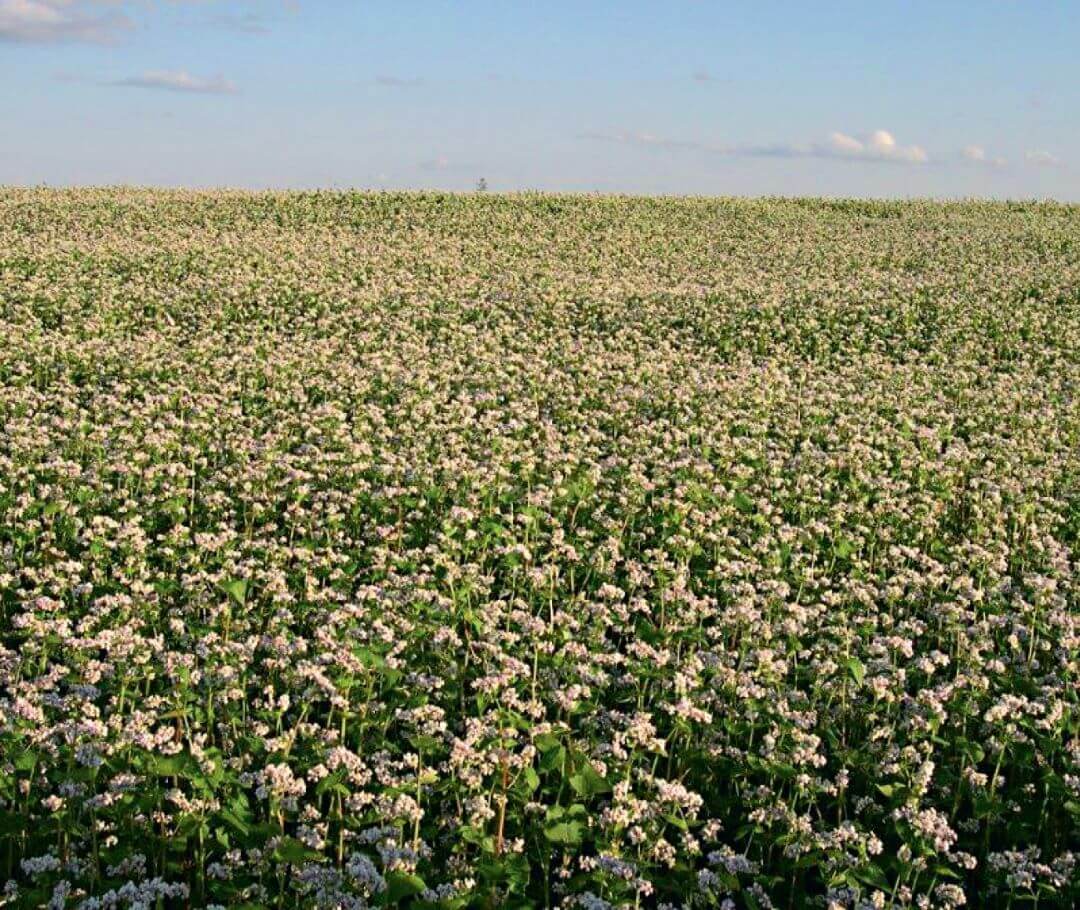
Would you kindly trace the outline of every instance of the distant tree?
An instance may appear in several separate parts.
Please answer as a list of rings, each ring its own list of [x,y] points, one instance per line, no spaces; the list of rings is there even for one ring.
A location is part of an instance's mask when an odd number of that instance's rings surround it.
[[[477,182],[476,187],[476,191],[482,193],[488,191],[488,184],[485,178],[481,177]]]

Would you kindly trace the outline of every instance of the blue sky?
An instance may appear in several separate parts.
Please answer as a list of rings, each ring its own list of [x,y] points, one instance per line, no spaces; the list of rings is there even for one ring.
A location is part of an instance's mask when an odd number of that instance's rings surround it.
[[[0,0],[0,183],[469,189],[483,176],[492,188],[651,193],[1047,197],[1080,201],[1080,0],[1009,2],[982,0],[727,3],[686,0],[545,0],[541,2],[446,0]]]

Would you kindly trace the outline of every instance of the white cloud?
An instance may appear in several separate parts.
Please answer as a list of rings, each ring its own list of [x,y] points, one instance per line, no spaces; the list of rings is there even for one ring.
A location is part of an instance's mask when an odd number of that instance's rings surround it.
[[[110,43],[133,26],[130,18],[118,10],[95,11],[93,7],[103,5],[100,1],[96,3],[86,0],[0,0],[0,41],[19,43],[55,43],[59,42]]]
[[[926,151],[918,145],[899,146],[891,133],[878,129],[864,140],[839,132],[830,133],[825,142],[803,143],[781,143],[766,145],[742,144],[720,145],[661,137],[647,132],[623,132],[613,133],[589,132],[581,134],[580,138],[601,140],[645,147],[690,149],[732,157],[781,158],[823,158],[854,161],[922,164],[929,160]]]
[[[886,155],[894,153],[896,149],[896,142],[892,134],[884,130],[876,130],[871,135],[869,142],[870,146],[880,153]]]
[[[893,135],[886,130],[877,129],[863,140],[840,132],[834,132],[830,134],[827,148],[815,147],[815,154],[820,157],[849,157],[864,160],[895,161],[918,164],[927,162],[928,156],[924,149],[918,145],[902,146],[898,145]]]
[[[1005,158],[998,156],[990,157],[983,146],[972,144],[963,148],[960,153],[962,158],[968,163],[974,165],[993,167],[1004,167],[1007,163]]]
[[[832,132],[829,137],[829,141],[833,149],[839,152],[847,154],[858,154],[864,151],[864,144],[855,138],[839,132]]]
[[[1039,166],[1056,167],[1062,164],[1061,160],[1054,155],[1048,152],[1040,150],[1028,150],[1025,155],[1025,159],[1028,163]]]
[[[194,77],[185,71],[163,71],[147,71],[137,76],[128,77],[109,83],[114,86],[133,87],[190,93],[211,94],[228,94],[236,92],[236,85],[219,75],[211,78]]]
[[[136,26],[128,12],[144,11],[152,5],[152,0],[0,0],[0,42],[23,43],[76,43],[111,44]],[[208,24],[251,34],[263,34],[269,31],[263,16],[255,11],[242,11],[235,14],[224,12],[204,21]],[[211,0],[167,0],[173,6],[208,6]]]

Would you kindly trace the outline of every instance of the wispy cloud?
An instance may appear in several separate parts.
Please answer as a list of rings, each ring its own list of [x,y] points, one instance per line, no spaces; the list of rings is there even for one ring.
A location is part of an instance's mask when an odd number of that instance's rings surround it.
[[[423,84],[423,80],[417,77],[402,77],[390,75],[378,75],[375,80],[377,84],[385,87],[406,88],[418,87]]]
[[[441,155],[437,157],[420,162],[419,166],[422,170],[429,171],[440,171],[448,169],[452,164],[447,157]]]
[[[884,130],[877,130],[862,139],[840,132],[833,132],[823,141],[805,143],[749,144],[713,144],[689,140],[671,139],[644,132],[624,132],[614,133],[588,132],[581,134],[579,138],[607,141],[646,147],[694,150],[731,157],[762,158],[822,158],[839,160],[909,164],[922,164],[930,160],[921,145],[899,145],[892,134]]]
[[[220,75],[208,78],[195,77],[183,70],[173,71],[147,71],[135,76],[128,77],[108,83],[113,86],[152,89],[186,93],[209,94],[231,94],[237,91],[235,84]]]
[[[205,20],[205,24],[233,32],[252,35],[262,35],[269,34],[271,30],[265,18],[256,12],[246,12],[241,14],[222,14],[211,17]]]
[[[106,44],[114,42],[134,25],[128,16],[117,10],[95,10],[102,4],[78,0],[0,0],[0,41],[15,43],[57,43],[68,42]]]
[[[988,155],[984,147],[974,144],[964,147],[961,151],[961,157],[965,162],[973,165],[991,167],[1002,167],[1007,164],[1007,160],[999,156],[992,156]]]
[[[624,131],[612,133],[597,131],[587,131],[578,135],[579,139],[593,140],[646,147],[671,148],[712,151],[722,151],[721,147],[689,140],[679,140],[661,137],[651,133],[638,131],[632,132]]]
[[[1062,166],[1063,162],[1056,156],[1046,151],[1040,150],[1028,150],[1025,155],[1025,161],[1032,165],[1048,167],[1057,167]]]

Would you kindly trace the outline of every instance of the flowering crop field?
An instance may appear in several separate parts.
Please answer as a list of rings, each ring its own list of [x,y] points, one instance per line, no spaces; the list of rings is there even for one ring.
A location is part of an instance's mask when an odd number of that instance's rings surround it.
[[[1048,204],[910,203],[411,194],[0,190],[0,884],[9,907],[803,908],[1073,907],[1080,887],[1080,207]]]

